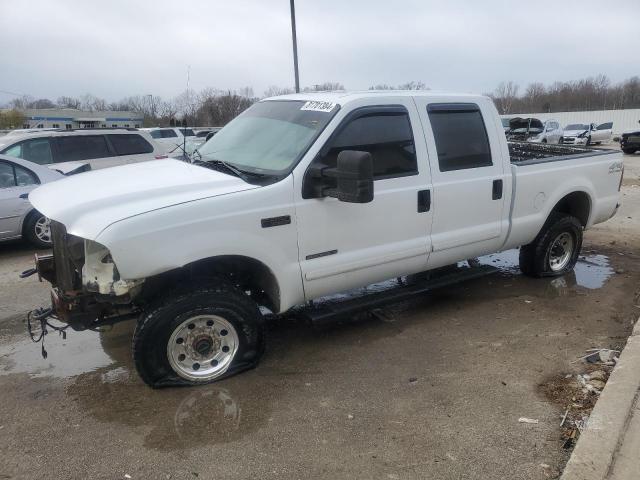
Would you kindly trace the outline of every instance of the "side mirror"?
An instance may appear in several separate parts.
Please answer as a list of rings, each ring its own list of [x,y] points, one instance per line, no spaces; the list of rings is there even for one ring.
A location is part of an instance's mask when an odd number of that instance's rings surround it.
[[[303,198],[311,198],[332,197],[344,202],[353,203],[368,203],[372,201],[374,196],[373,165],[370,153],[361,151],[345,150],[338,154],[336,168],[331,168],[321,164],[313,165],[307,172],[303,188]]]

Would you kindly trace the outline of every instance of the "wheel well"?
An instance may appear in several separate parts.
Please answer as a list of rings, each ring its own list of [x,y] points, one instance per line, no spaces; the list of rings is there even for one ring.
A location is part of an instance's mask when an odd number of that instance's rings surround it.
[[[578,191],[569,194],[562,198],[554,207],[550,213],[556,212],[563,213],[576,217],[584,227],[586,226],[590,215],[591,203],[589,195],[586,192]]]
[[[265,306],[274,312],[279,311],[280,301],[279,285],[275,276],[269,267],[260,261],[250,257],[235,255],[225,255],[198,260],[177,269],[157,275],[146,280],[142,294],[145,298],[154,297],[159,292],[176,284],[191,280],[196,281],[211,278],[224,278],[243,291],[248,293],[260,305]]]

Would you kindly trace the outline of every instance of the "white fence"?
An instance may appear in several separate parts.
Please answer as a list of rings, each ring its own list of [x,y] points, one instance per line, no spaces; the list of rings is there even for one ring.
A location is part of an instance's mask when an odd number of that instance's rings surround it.
[[[503,118],[524,117],[532,117],[537,118],[543,121],[550,119],[558,120],[563,127],[569,124],[576,123],[594,123],[599,124],[609,122],[613,122],[613,131],[616,136],[627,130],[640,128],[640,109],[625,109],[623,110],[612,110],[592,111],[570,112],[534,113],[519,113],[506,115],[502,115]]]

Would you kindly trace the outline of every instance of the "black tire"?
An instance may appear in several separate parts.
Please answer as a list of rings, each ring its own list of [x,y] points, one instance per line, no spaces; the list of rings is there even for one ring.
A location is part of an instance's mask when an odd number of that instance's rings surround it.
[[[558,141],[558,145],[562,145],[564,141],[563,137],[560,137]]]
[[[544,138],[541,143],[546,144],[547,143],[547,139],[545,138]]]
[[[216,281],[205,285],[192,286],[169,294],[149,305],[139,321],[132,340],[132,350],[136,368],[143,381],[154,388],[184,385],[196,385],[214,382],[251,368],[257,365],[265,347],[264,320],[256,304],[246,294],[224,281]],[[172,335],[186,320],[199,315],[210,315],[222,317],[232,325],[238,340],[238,346],[228,367],[214,378],[197,380],[186,378],[172,367],[167,353],[169,341]]]
[[[46,220],[46,217],[34,209],[28,216],[24,223],[23,230],[24,238],[37,248],[52,248],[52,243],[49,229],[48,241],[46,241],[46,237],[41,235],[40,238],[36,231],[39,221]]]
[[[558,213],[552,213],[539,234],[531,243],[520,248],[519,259],[520,268],[523,274],[534,277],[557,276],[563,275],[574,268],[580,253],[583,237],[583,227],[577,218],[566,214]],[[573,244],[571,252],[567,262],[562,268],[552,267],[550,259],[552,253],[552,249],[561,248],[553,244],[565,233],[572,238]]]
[[[622,151],[626,154],[634,154],[636,152],[636,148],[623,148]]]
[[[586,146],[590,146],[591,144],[591,136],[588,136],[587,139]]]

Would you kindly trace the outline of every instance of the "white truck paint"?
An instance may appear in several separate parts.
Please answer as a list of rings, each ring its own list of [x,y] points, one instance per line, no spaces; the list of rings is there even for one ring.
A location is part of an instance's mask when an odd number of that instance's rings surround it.
[[[43,213],[65,227],[67,235],[82,238],[95,259],[95,244],[103,249],[102,261],[112,261],[118,274],[117,294],[126,293],[126,282],[131,282],[130,299],[113,299],[113,303],[134,303],[142,283],[200,262],[232,258],[256,266],[271,308],[277,314],[310,300],[390,278],[430,270],[466,259],[528,244],[535,239],[552,212],[568,201],[585,229],[614,215],[619,205],[622,159],[620,152],[594,152],[576,149],[573,155],[513,161],[500,118],[491,100],[484,96],[414,92],[304,93],[264,100],[252,109],[288,109],[286,118],[302,118],[293,130],[284,130],[277,139],[238,136],[244,121],[268,122],[269,128],[281,128],[282,120],[272,122],[265,113],[251,118],[251,109],[222,130],[207,145],[220,145],[219,157],[255,175],[242,179],[221,167],[217,170],[170,160],[131,165],[95,172],[42,186],[30,195],[31,202]],[[400,164],[415,153],[416,169],[375,179],[373,200],[367,203],[350,203],[326,196],[305,199],[305,178],[321,156],[325,158],[357,120],[370,121],[378,115],[408,118],[412,140],[401,147]],[[470,153],[464,159],[482,154],[485,165],[448,170],[442,166],[457,153],[436,143],[435,122],[437,118],[440,139],[457,134],[448,123],[447,114],[460,112],[483,123],[489,150],[483,154],[483,138],[467,136],[462,144]],[[302,150],[298,160],[272,178],[266,174],[276,170],[253,166],[273,154],[274,162],[300,142],[301,125],[314,128],[326,118],[326,123]],[[223,157],[234,141],[262,145],[264,156]],[[86,273],[101,270],[85,264],[81,289],[85,294],[91,282],[101,282],[99,292],[107,292],[116,278],[87,278]],[[429,207],[420,211],[420,199],[426,190],[430,195]],[[383,140],[370,139],[372,148],[388,148]],[[317,112],[309,122],[298,110]],[[177,372],[184,380],[201,381],[201,377],[189,377]],[[565,148],[569,147],[533,145],[527,148]],[[64,304],[68,314],[77,307]],[[392,135],[388,130],[377,135]]]

